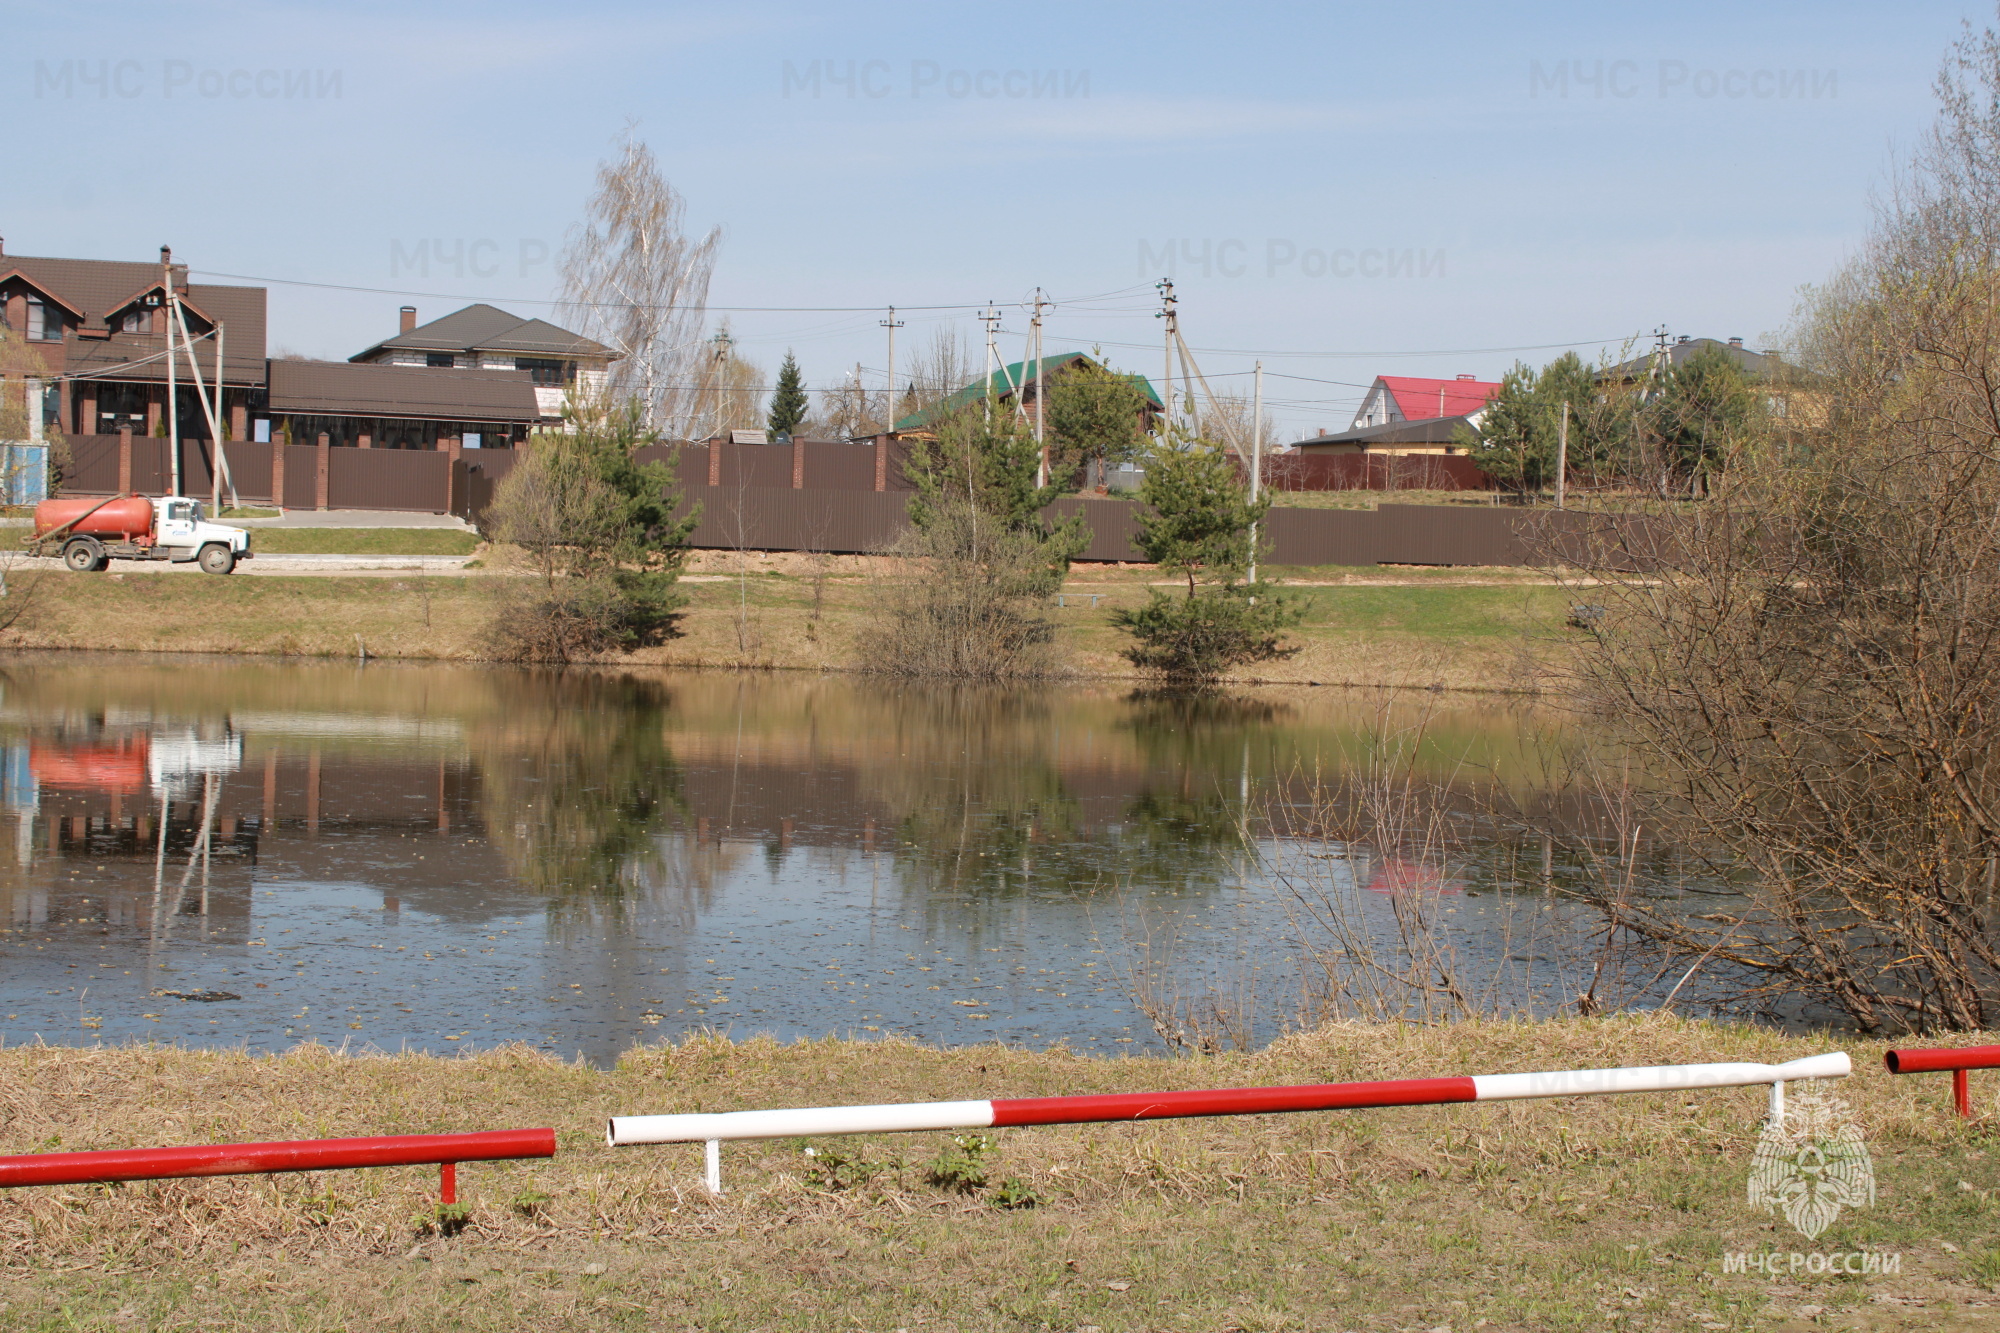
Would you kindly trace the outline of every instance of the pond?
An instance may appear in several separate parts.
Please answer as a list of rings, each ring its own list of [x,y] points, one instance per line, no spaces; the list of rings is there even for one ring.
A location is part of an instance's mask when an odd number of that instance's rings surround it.
[[[1591,920],[1550,889],[1571,868],[1492,811],[1543,806],[1545,721],[1508,701],[1280,689],[1200,701],[1151,698],[1108,684],[1002,692],[927,688],[841,676],[523,671],[435,665],[338,665],[130,656],[38,655],[0,662],[0,911],[0,1040],[81,1044],[142,1039],[276,1051],[301,1042],[439,1052],[518,1041],[603,1063],[634,1044],[701,1029],[782,1038],[895,1035],[948,1044],[995,1040],[1108,1052],[1155,1048],[1180,1025],[1254,1045],[1311,1012],[1315,981],[1386,941],[1409,959],[1409,920],[1486,1005],[1529,1012],[1570,1001],[1591,968]],[[1381,756],[1448,797],[1395,838],[1304,835],[1327,786]]]

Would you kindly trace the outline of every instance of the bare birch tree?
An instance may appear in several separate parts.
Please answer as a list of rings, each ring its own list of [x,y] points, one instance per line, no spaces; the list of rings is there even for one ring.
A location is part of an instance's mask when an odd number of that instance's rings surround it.
[[[917,410],[927,408],[976,381],[982,372],[983,356],[968,340],[948,327],[941,326],[934,329],[928,342],[919,347],[902,379],[904,388],[899,397],[913,397]]]
[[[584,223],[573,228],[560,263],[562,286],[560,315],[570,327],[613,349],[621,358],[612,364],[607,390],[614,399],[639,401],[648,430],[674,439],[694,438],[701,424],[708,350],[703,338],[707,293],[720,241],[719,227],[694,240],[684,230],[685,201],[662,176],[651,148],[629,133],[617,159],[601,163]]]
[[[858,365],[853,372],[844,376],[837,387],[818,392],[819,404],[800,431],[810,438],[850,439],[873,435],[887,428],[888,413],[882,390],[868,390],[861,377],[861,371]]]

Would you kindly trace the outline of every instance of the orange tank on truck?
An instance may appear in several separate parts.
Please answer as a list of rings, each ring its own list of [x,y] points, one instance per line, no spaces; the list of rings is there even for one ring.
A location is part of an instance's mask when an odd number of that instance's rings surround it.
[[[69,533],[110,541],[142,544],[150,541],[154,533],[155,504],[143,495],[110,499],[82,498],[51,499],[40,502],[34,512],[34,534],[40,537],[75,520]]]

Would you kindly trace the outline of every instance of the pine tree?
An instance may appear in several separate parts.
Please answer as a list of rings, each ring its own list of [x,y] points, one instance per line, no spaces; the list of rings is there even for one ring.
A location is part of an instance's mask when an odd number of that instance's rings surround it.
[[[807,416],[807,398],[794,354],[788,349],[781,367],[768,416],[768,428],[773,442],[790,436]]]
[[[1263,580],[1245,581],[1255,551],[1252,528],[1271,506],[1268,496],[1252,502],[1241,470],[1222,447],[1203,440],[1185,441],[1173,432],[1149,451],[1139,498],[1145,506],[1133,542],[1149,561],[1187,581],[1184,597],[1151,590],[1144,607],[1114,611],[1112,621],[1137,641],[1123,653],[1135,665],[1183,686],[1213,682],[1234,667],[1293,656],[1299,649],[1283,641],[1283,632],[1302,620],[1304,607]]]
[[[1100,478],[1103,469],[1134,457],[1144,448],[1147,397],[1137,378],[1086,360],[1054,375],[1049,388],[1047,426],[1054,445],[1055,470],[1066,476],[1079,466],[1089,465]]]

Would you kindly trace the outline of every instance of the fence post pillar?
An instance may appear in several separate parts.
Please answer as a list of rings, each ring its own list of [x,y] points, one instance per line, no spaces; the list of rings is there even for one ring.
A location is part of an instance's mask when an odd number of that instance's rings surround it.
[[[117,489],[121,495],[130,493],[132,489],[132,432],[130,426],[120,428],[119,434],[118,473]]]
[[[875,459],[874,490],[878,492],[886,491],[888,444],[888,436],[878,434],[875,438]]]
[[[317,438],[317,447],[315,493],[315,504],[317,509],[323,511],[329,509],[330,438],[328,433],[322,431]]]
[[[283,434],[273,431],[270,443],[272,454],[271,477],[271,503],[281,510],[285,507],[286,499],[285,476],[285,442]]]
[[[804,485],[804,443],[795,437],[791,443],[792,455],[792,489],[802,489]]]
[[[712,437],[708,444],[708,486],[715,487],[721,484],[720,476],[722,453],[722,440],[718,437]]]

